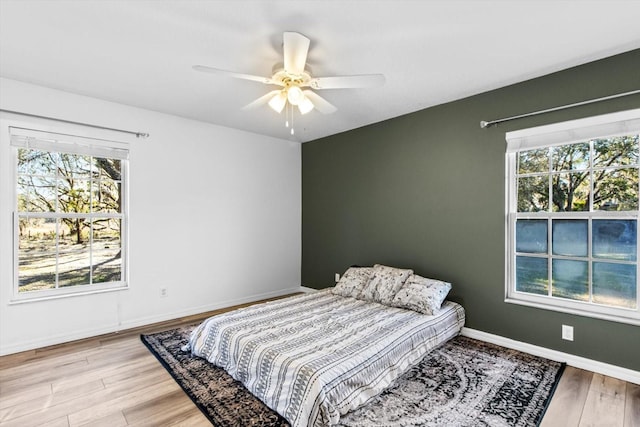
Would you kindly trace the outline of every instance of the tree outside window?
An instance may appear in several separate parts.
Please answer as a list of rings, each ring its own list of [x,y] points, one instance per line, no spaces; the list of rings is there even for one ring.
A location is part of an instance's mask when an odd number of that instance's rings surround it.
[[[112,158],[28,148],[17,148],[18,279],[18,292],[22,293],[84,285],[123,282],[122,242],[123,238],[123,160]]]

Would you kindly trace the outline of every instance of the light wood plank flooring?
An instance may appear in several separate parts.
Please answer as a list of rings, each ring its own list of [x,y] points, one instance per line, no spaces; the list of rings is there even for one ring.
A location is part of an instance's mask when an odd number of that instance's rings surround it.
[[[109,426],[205,426],[211,425],[155,358],[140,341],[139,333],[151,333],[197,322],[224,309],[214,312],[61,345],[0,357],[0,426]],[[579,369],[567,367],[542,423],[542,427],[596,426],[629,427],[640,427],[640,386]]]

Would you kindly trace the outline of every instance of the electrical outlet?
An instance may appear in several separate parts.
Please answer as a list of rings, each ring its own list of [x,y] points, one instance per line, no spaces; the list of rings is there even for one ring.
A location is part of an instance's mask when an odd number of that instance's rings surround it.
[[[335,273],[335,282],[337,283],[340,279],[340,275],[339,273]]]
[[[160,288],[160,297],[163,298],[168,296],[168,292],[167,288]]]
[[[562,326],[562,339],[564,340],[573,341],[574,339],[574,330],[573,326],[563,325]]]

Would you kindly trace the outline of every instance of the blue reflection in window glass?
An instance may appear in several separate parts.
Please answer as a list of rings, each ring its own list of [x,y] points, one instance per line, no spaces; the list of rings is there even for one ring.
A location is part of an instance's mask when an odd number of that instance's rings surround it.
[[[588,252],[588,220],[553,220],[552,225],[552,246],[554,255],[575,256],[587,256]]]
[[[521,256],[516,256],[516,291],[544,295],[548,295],[548,259],[544,258]]]
[[[600,262],[593,262],[593,300],[595,303],[626,308],[637,308],[637,290],[636,265]]]
[[[593,256],[599,258],[604,258],[631,261],[636,261],[637,257],[637,220],[594,220],[592,224],[592,232]]]
[[[584,261],[554,259],[552,262],[552,296],[584,301],[589,301],[588,270],[588,263]]]
[[[547,232],[548,224],[547,220],[517,220],[516,225],[516,252],[535,253],[547,253],[548,249],[547,238]]]

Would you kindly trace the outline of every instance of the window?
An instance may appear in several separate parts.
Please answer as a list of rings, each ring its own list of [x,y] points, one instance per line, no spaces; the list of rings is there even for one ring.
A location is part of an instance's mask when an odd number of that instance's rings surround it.
[[[126,287],[127,173],[128,149],[121,143],[15,128],[11,128],[11,144],[14,148],[16,171],[16,187],[14,227],[15,243],[15,299],[30,299]]]
[[[507,133],[507,248],[506,301],[640,325],[638,274],[638,217],[640,194],[639,174],[640,109]]]

